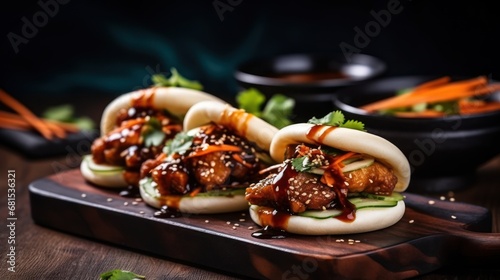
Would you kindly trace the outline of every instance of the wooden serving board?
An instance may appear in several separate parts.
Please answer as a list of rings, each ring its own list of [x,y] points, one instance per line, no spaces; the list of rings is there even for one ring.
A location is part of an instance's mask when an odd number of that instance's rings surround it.
[[[252,222],[246,212],[214,215],[185,215],[175,218],[154,218],[156,210],[133,198],[122,197],[115,191],[95,187],[85,182],[79,170],[75,169],[37,180],[29,186],[32,217],[37,224],[73,234],[121,246],[141,252],[150,253],[204,267],[208,267],[251,278],[290,279],[347,278],[351,279],[368,278],[398,279],[412,277],[433,271],[450,262],[461,260],[465,263],[478,262],[500,258],[500,233],[491,233],[491,214],[486,208],[461,203],[436,200],[433,205],[427,197],[406,193],[406,214],[395,226],[369,233],[337,236],[306,236],[290,235],[283,239],[257,239],[250,235],[259,228]]]

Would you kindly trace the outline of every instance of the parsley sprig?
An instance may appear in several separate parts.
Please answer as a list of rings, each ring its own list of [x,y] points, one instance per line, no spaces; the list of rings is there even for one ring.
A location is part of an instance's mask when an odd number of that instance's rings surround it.
[[[112,270],[102,273],[100,276],[100,280],[139,280],[146,279],[146,277],[145,276],[136,274],[130,271],[121,270],[119,269],[114,269],[116,270]]]
[[[165,75],[161,74],[157,74],[153,75],[151,79],[155,86],[174,87],[181,87],[199,90],[202,90],[203,88],[202,84],[197,81],[190,80],[180,75],[180,73],[175,69],[177,68],[171,68],[171,75],[168,79]]]
[[[291,118],[295,104],[295,100],[280,94],[274,94],[266,103],[266,98],[264,94],[255,88],[251,88],[238,92],[236,99],[239,108],[243,109],[247,112],[261,118],[277,128],[281,128],[292,123]]]
[[[176,134],[174,138],[167,141],[165,147],[163,148],[163,152],[167,155],[171,155],[175,153],[177,153],[181,155],[185,153],[190,147],[192,143],[194,136],[187,134],[189,133],[183,132],[179,132],[181,133]]]
[[[354,129],[358,130],[365,131],[365,127],[363,123],[359,121],[355,120],[346,120],[344,114],[339,110],[332,112],[323,117],[318,119],[319,118],[314,117],[309,120],[308,123],[314,124],[327,125],[346,128]]]

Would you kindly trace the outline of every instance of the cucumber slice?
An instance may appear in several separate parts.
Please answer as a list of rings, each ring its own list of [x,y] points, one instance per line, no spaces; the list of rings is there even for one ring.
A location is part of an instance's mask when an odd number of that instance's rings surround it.
[[[355,161],[346,165],[342,168],[342,172],[349,172],[363,168],[367,167],[373,164],[374,162],[374,158],[363,158],[363,159]]]
[[[356,195],[356,196],[373,199],[377,200],[396,201],[400,201],[404,199],[404,197],[401,193],[395,192],[394,192],[389,196],[380,195],[369,193],[362,192]]]
[[[91,155],[85,155],[84,157],[83,155],[83,160],[91,171],[101,173],[107,173],[122,172],[124,169],[124,167],[118,166],[108,165],[98,164],[93,161]]]
[[[367,198],[356,197],[354,198],[350,198],[349,201],[355,205],[356,209],[360,209],[370,207],[393,207],[397,205],[399,201],[389,200],[383,200]]]
[[[341,214],[343,212],[342,211],[334,209],[331,209],[327,210],[309,210],[299,213],[298,216],[308,217],[318,219],[325,219],[335,217]]]
[[[360,196],[350,197],[349,201],[354,204],[357,210],[365,208],[380,207],[393,207],[397,205],[398,201],[403,199],[402,195],[396,192],[394,196],[387,196],[388,199],[384,199],[370,198]],[[341,214],[342,211],[335,209],[330,209],[326,210],[308,210],[301,213],[297,214],[298,216],[307,217],[318,219],[325,219],[335,217]],[[381,195],[376,197],[382,197]]]
[[[201,192],[195,195],[197,197],[229,197],[239,195],[245,195],[245,188],[236,188],[238,189],[215,190],[210,191],[206,192]],[[142,189],[152,197],[159,197],[160,195],[156,189],[156,185],[151,178],[147,177],[140,180],[139,184],[144,188]],[[181,195],[183,197],[191,197],[190,193],[189,194]]]

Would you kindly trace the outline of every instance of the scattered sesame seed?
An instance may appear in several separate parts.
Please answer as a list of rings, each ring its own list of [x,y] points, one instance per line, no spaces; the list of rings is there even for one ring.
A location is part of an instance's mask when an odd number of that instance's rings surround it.
[[[237,223],[234,224],[235,227],[239,227],[240,225]]]
[[[368,180],[370,181],[368,182],[373,183],[373,180],[371,179]]]
[[[448,201],[454,202],[455,200],[456,199],[452,197],[448,199],[450,200]]]
[[[143,211],[138,212],[141,214],[142,214],[146,213]]]
[[[82,195],[81,193],[81,197],[84,198],[87,196],[87,195],[83,193]]]
[[[446,199],[445,196],[440,196],[440,200],[444,201]]]
[[[111,198],[107,198],[107,201],[110,202],[114,199]]]
[[[344,181],[344,184],[347,186],[349,186],[349,183],[346,181]]]
[[[136,198],[135,201],[140,202],[142,202],[142,199],[140,198]]]
[[[134,202],[133,200],[132,205],[137,205],[139,203],[135,201]]]
[[[248,228],[249,230],[253,230],[255,228],[253,226],[249,226]]]
[[[414,222],[413,218],[412,220],[409,220],[410,225],[411,224],[414,223]]]
[[[126,206],[130,203],[127,202],[122,203],[125,205],[123,206]]]
[[[233,226],[232,229],[235,230],[236,230],[236,226]]]
[[[232,223],[229,221],[227,221],[226,224],[229,225]]]
[[[435,204],[435,201],[433,200],[429,200],[428,203],[428,204],[432,205]]]
[[[452,219],[456,219],[457,217],[453,215],[451,217]]]
[[[240,222],[244,222],[246,220],[244,219],[239,219]]]
[[[205,223],[209,223],[209,220],[205,220]]]

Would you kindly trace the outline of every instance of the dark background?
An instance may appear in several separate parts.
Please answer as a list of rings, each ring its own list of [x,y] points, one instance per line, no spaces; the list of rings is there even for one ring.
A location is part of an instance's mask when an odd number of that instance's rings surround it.
[[[15,96],[43,96],[49,98],[65,95],[80,94],[113,96],[150,85],[152,73],[169,73],[170,67],[175,67],[186,77],[200,81],[207,91],[231,100],[238,89],[232,73],[239,64],[253,57],[301,52],[342,53],[339,45],[343,42],[354,45],[355,27],[364,28],[367,23],[374,20],[370,11],[378,12],[386,8],[390,0],[374,1],[254,1],[249,0],[191,1],[135,1],[131,3],[114,0],[97,1],[71,0],[64,4],[51,0],[34,1],[9,1],[1,10],[1,65],[0,86]],[[402,12],[392,16],[389,24],[380,30],[360,52],[383,59],[388,65],[386,76],[421,74],[429,75],[487,75],[493,78],[500,73],[498,40],[500,28],[497,11],[489,4],[478,1],[459,2],[455,1],[401,0]],[[21,37],[27,20],[33,24],[36,19],[40,26],[16,47],[12,42],[13,33]],[[51,3],[52,15],[45,11],[40,3]],[[46,14],[45,22],[41,12]]]

